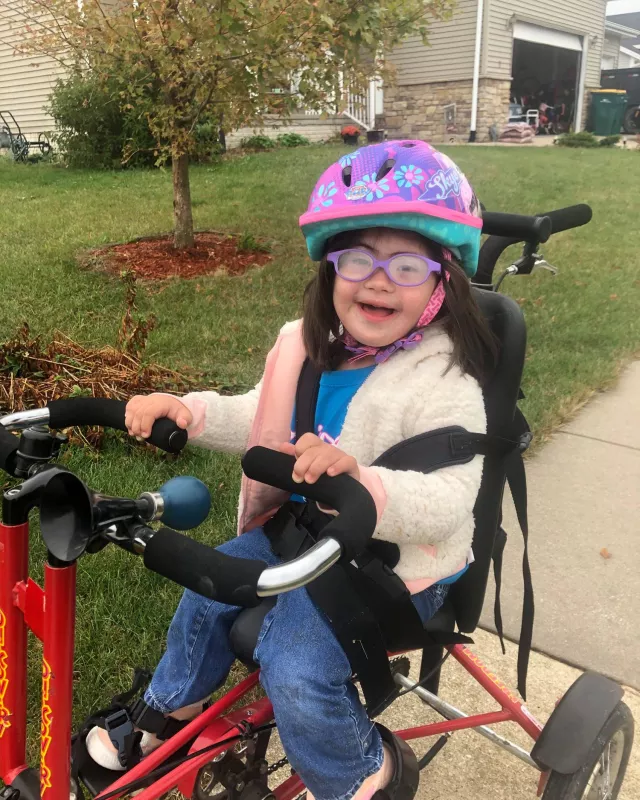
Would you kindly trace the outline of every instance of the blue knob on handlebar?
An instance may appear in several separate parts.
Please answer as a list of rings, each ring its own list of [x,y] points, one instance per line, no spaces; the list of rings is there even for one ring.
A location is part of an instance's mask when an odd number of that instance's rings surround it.
[[[164,524],[173,529],[184,530],[195,528],[205,520],[210,510],[211,504],[211,499],[209,490],[203,482],[192,476],[178,476],[169,480],[159,488],[158,493],[162,496],[164,503],[164,509],[161,517]]]

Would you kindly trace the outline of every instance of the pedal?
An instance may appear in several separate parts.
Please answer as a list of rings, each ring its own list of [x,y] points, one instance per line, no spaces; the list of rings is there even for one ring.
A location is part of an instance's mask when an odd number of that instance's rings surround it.
[[[108,789],[114,782],[122,777],[124,773],[121,771],[115,771],[109,770],[99,765],[89,757],[79,772],[79,778],[91,797],[95,797],[99,794]]]
[[[78,776],[82,785],[87,791],[92,798],[107,790],[117,780],[121,779],[126,773],[122,771],[115,771],[104,768],[95,762],[87,753],[83,760],[78,772]],[[176,759],[188,755],[190,748],[194,740],[193,738],[186,743],[171,756],[171,759]]]
[[[19,800],[20,796],[20,791],[12,786],[7,786],[0,790],[0,800]]]

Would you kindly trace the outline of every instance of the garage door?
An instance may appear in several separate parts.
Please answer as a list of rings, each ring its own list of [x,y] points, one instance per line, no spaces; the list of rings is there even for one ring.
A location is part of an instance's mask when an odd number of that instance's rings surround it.
[[[521,21],[514,22],[514,38],[540,44],[582,52],[582,39],[577,35],[544,27]]]

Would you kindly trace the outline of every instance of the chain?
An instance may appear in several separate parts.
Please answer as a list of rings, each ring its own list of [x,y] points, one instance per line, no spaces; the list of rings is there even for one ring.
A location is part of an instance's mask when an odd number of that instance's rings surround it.
[[[269,776],[288,764],[289,762],[286,756],[285,757],[274,763],[268,767],[267,774]]]

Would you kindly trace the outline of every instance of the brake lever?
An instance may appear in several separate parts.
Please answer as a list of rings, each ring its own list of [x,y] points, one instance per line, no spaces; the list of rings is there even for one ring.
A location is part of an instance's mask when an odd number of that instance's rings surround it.
[[[559,271],[556,267],[548,263],[544,258],[545,257],[540,256],[536,260],[532,269],[532,272],[540,269],[548,271],[555,277]]]

